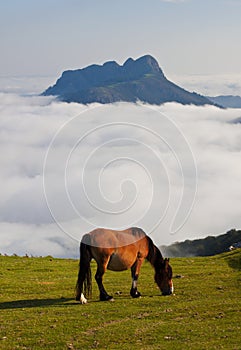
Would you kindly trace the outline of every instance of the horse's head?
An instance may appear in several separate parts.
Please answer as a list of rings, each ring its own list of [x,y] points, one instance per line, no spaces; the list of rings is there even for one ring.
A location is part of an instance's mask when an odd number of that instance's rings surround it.
[[[156,267],[155,277],[155,281],[160,289],[162,293],[162,295],[169,295],[173,293],[174,289],[172,279],[172,268],[170,264],[169,263],[169,259],[165,258],[161,263],[161,267],[160,265],[157,269]]]

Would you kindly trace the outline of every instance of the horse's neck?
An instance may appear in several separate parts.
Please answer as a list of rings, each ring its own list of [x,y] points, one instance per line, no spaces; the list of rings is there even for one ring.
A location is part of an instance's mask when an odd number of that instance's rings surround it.
[[[159,249],[153,243],[150,245],[149,252],[147,259],[155,269],[159,267],[163,261],[163,258],[161,253]]]
[[[162,264],[164,259],[163,258],[161,253],[158,247],[154,246],[154,252],[155,250],[154,257],[154,265],[152,265],[156,268],[159,268],[161,264]]]

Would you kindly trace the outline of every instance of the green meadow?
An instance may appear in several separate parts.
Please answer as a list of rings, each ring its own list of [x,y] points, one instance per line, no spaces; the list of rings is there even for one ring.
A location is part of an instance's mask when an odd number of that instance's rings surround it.
[[[92,297],[85,306],[75,302],[75,286],[78,270],[78,261],[69,259],[13,257],[0,256],[0,349],[8,350],[21,349],[82,349],[141,349],[145,350],[162,349],[241,349],[241,250],[210,257],[178,258],[170,260],[173,268],[175,292],[172,296],[161,296],[159,290],[153,281],[153,269],[147,261],[142,268],[139,280],[139,287],[142,297],[138,299],[132,299],[129,295],[131,284],[130,271],[118,272],[108,271],[104,277],[104,283],[108,293],[114,296],[114,302],[99,302],[97,287],[93,277],[93,288]],[[92,275],[96,274],[94,261],[92,267]]]

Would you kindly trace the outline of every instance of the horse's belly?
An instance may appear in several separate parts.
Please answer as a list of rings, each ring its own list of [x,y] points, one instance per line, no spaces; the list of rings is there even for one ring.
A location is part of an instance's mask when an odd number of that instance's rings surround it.
[[[134,264],[135,260],[135,259],[128,257],[121,257],[117,254],[113,254],[111,257],[107,267],[108,270],[117,271],[123,271],[128,269]]]

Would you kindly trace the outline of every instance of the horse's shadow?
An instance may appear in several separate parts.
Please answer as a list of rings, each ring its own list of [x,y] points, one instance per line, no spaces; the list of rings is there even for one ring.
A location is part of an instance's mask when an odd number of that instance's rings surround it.
[[[7,302],[1,302],[0,305],[0,309],[22,309],[27,308],[44,307],[57,305],[62,306],[76,304],[76,302],[70,303],[70,301],[74,299],[72,298],[66,298],[60,297],[62,298],[58,298],[38,299],[18,300],[11,301]]]
[[[36,299],[29,299],[17,300],[5,302],[0,302],[0,310],[9,309],[16,309],[35,308],[39,307],[58,306],[63,306],[78,305],[81,303],[77,302],[76,302],[74,298],[69,298],[62,297],[58,298],[54,298]],[[125,295],[124,293],[119,295],[116,293],[114,296],[112,301],[121,300],[134,300],[127,294]],[[91,304],[92,303],[100,303],[98,302],[104,303],[98,299],[90,299]],[[142,294],[142,297],[136,299],[140,299],[143,297],[147,297],[151,298],[155,296],[156,295],[148,295]]]

